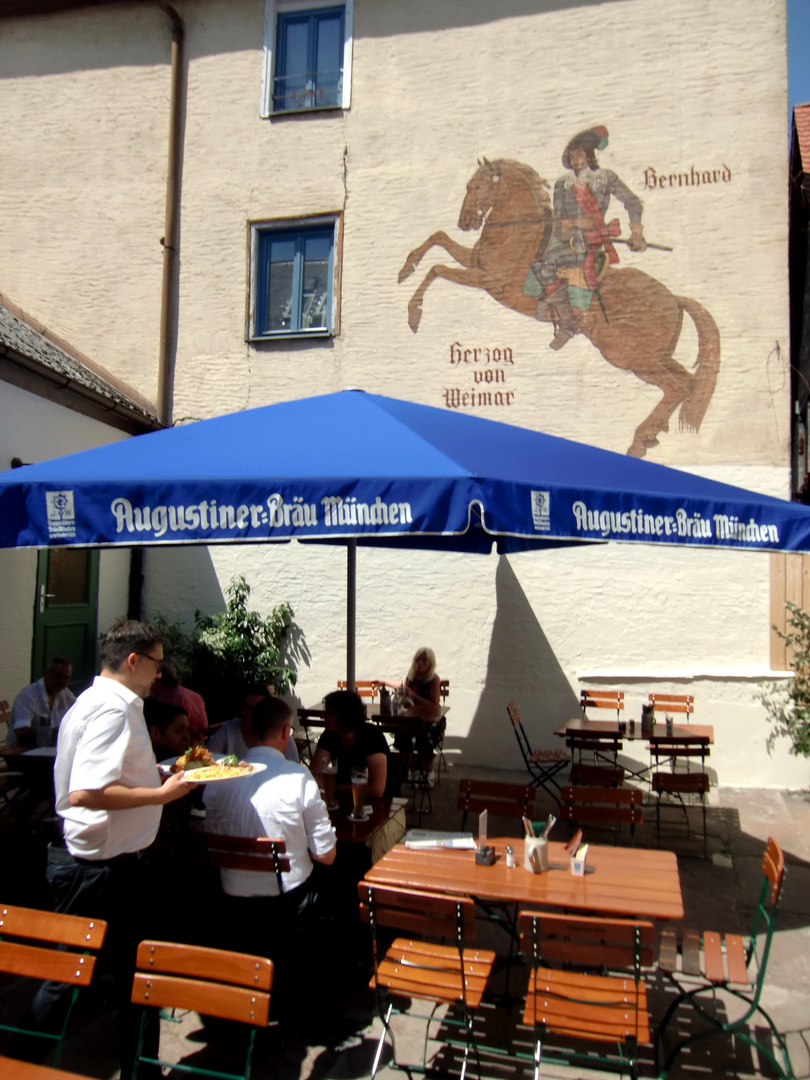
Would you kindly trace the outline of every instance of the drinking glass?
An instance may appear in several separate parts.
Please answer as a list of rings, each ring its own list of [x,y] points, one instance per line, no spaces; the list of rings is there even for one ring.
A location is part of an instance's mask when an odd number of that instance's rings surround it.
[[[353,812],[351,818],[356,821],[367,820],[364,811],[365,796],[368,783],[368,769],[355,767],[352,771],[351,780],[353,803]]]
[[[335,797],[336,793],[337,767],[335,763],[331,762],[323,768],[322,777],[324,799],[327,809],[331,810],[336,809],[339,805]]]

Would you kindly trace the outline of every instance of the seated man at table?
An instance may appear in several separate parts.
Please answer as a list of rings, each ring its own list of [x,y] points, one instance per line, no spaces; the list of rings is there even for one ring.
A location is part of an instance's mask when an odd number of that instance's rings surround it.
[[[271,696],[266,686],[258,684],[248,689],[243,699],[238,716],[224,723],[208,740],[207,747],[211,754],[236,755],[239,760],[243,760],[250,744],[251,718],[255,705]],[[285,759],[298,764],[300,759],[294,740],[290,738],[284,752]]]
[[[150,697],[144,700],[144,717],[157,762],[179,757],[185,754],[191,745],[191,737],[188,717],[184,710],[175,705]]]
[[[68,659],[58,656],[52,659],[42,678],[22,689],[15,697],[8,728],[8,742],[23,745],[55,745],[57,729],[62,718],[74,702],[75,697],[68,687],[72,674],[72,665]]]
[[[336,837],[317,784],[306,767],[286,760],[283,754],[291,737],[292,709],[280,698],[267,696],[253,707],[246,761],[263,766],[263,771],[226,783],[208,785],[205,790],[206,829],[214,833],[253,838],[264,836],[283,839],[292,868],[283,878],[284,897],[280,896],[275,873],[230,869],[221,869],[226,927],[235,949],[271,956],[281,967],[279,978],[290,978],[291,958],[285,946],[290,946],[292,930],[312,921],[319,899],[314,864],[332,865],[336,854]]]

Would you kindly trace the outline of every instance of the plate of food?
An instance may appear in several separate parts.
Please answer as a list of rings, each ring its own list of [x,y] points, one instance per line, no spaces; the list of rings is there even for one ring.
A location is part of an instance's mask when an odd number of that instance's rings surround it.
[[[211,754],[205,746],[200,745],[189,749],[185,754],[177,758],[166,759],[157,764],[160,771],[165,774],[184,772],[184,782],[207,783],[233,779],[250,775],[262,771],[266,768],[265,764],[240,762],[236,755]]]

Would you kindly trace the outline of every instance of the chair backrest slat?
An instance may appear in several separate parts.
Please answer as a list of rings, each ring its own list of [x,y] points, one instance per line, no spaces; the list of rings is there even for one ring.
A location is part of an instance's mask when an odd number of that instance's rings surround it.
[[[281,886],[281,874],[289,872],[291,867],[290,859],[286,855],[286,846],[283,839],[261,837],[257,838],[245,837],[236,837],[208,832],[202,832],[209,864],[222,868],[276,873]]]
[[[582,916],[561,915],[522,911],[517,918],[522,950],[529,955],[533,954],[534,927],[536,923],[538,946],[538,959],[543,962],[547,961],[580,963],[584,965],[634,968],[636,960],[636,937],[639,944],[639,962],[642,967],[652,966],[654,954],[654,927],[650,921],[627,920]]]
[[[465,813],[475,813],[487,809],[490,813],[511,817],[533,817],[537,791],[530,785],[524,785],[474,780],[462,780],[459,785],[457,808]]]
[[[180,943],[145,940],[138,945],[136,964],[140,970],[187,976],[269,991],[273,980],[273,964],[268,958],[256,955]]]
[[[440,679],[440,696],[443,705],[449,695],[449,679]]]
[[[355,680],[355,692],[362,698],[374,700],[378,695],[380,684],[378,680]],[[337,688],[340,690],[348,690],[348,680],[337,680]]]
[[[8,935],[66,945],[84,949],[99,949],[103,942],[108,924],[102,920],[8,905],[0,905],[0,938]]]
[[[53,948],[45,948],[13,942],[0,941],[0,971],[10,974],[32,978],[66,983],[76,986],[87,986],[91,982],[97,957]]]
[[[358,887],[361,918],[368,923],[373,916],[375,924],[400,929],[413,933],[455,940],[460,918],[463,940],[470,941],[475,940],[475,903],[467,897],[451,897],[445,894],[418,891],[385,886],[373,886],[361,881]]]
[[[620,712],[624,710],[624,701],[625,695],[624,691],[594,690],[581,690],[580,705],[584,714],[588,708],[607,709],[616,709],[617,719]]]
[[[762,871],[770,885],[771,901],[772,905],[777,906],[781,890],[785,864],[783,851],[777,841],[771,837],[767,842],[762,862]]]
[[[131,999],[134,1004],[164,1008],[174,1008],[194,1011],[202,1014],[264,1027],[269,1023],[270,994],[263,991],[169,975],[148,973],[139,971],[134,976]]]
[[[694,712],[694,696],[687,694],[678,694],[650,693],[648,699],[649,703],[658,708],[670,713],[684,713],[687,717],[687,723],[689,718]]]

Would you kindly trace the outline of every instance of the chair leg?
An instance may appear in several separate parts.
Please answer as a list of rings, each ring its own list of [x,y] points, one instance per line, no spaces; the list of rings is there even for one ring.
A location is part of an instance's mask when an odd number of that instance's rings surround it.
[[[393,1035],[390,1029],[390,1020],[393,1006],[390,1002],[387,1009],[384,1014],[381,1010],[380,1012],[383,1028],[370,1075],[370,1080],[374,1080],[378,1068],[387,1034],[391,1036],[392,1046],[392,1053],[395,1057],[395,1047]]]

